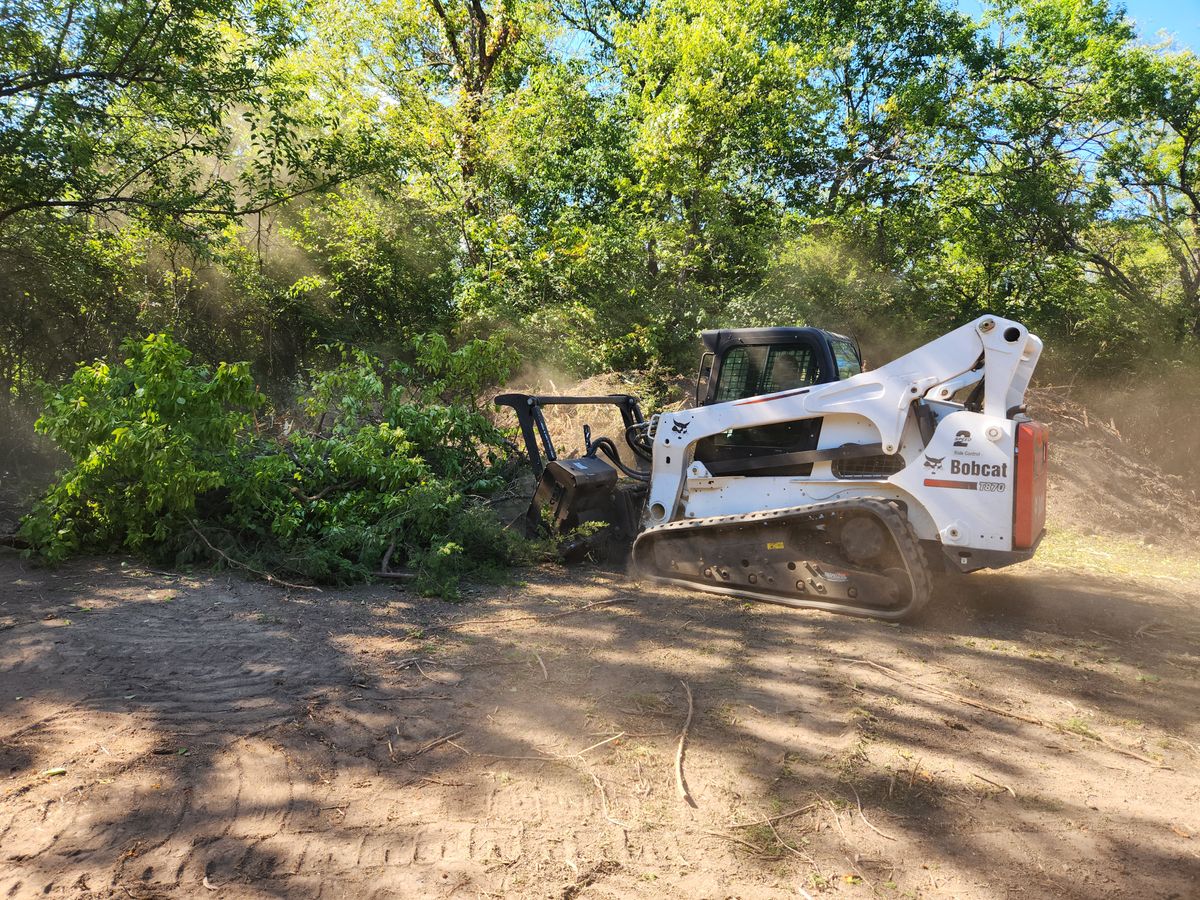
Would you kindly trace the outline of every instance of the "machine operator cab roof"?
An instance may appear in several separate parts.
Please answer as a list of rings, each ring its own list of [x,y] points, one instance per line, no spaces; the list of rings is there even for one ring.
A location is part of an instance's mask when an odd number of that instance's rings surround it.
[[[701,333],[704,349],[697,386],[696,405],[707,405],[840,380],[859,374],[862,370],[861,355],[856,341],[849,337],[812,327],[767,327],[755,328],[708,330]]]

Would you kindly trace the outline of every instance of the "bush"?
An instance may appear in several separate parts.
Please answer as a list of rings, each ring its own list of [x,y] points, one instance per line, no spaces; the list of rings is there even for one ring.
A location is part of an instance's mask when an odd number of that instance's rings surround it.
[[[388,551],[393,565],[412,568],[421,591],[453,597],[459,575],[494,577],[530,552],[524,541],[505,530],[483,503],[505,480],[507,460],[503,435],[473,403],[488,382],[504,376],[511,364],[503,347],[483,341],[452,351],[442,338],[416,339],[409,362],[389,365],[360,351],[339,348],[336,366],[310,375],[299,406],[311,420],[271,432],[256,423],[265,403],[245,365],[193,366],[188,351],[163,334],[125,343],[123,363],[80,365],[66,387],[49,391],[37,429],[53,438],[73,461],[21,525],[34,553],[52,562],[81,551],[131,550],[163,562],[234,561],[281,576],[343,583],[368,578]]]
[[[73,461],[23,523],[23,535],[47,560],[59,560],[79,550],[162,547],[187,529],[199,496],[222,487],[236,461],[240,437],[250,428],[252,411],[264,403],[244,364],[220,365],[215,371],[189,364],[190,354],[165,335],[151,335],[140,343],[126,343],[127,360],[111,368],[103,362],[79,366],[66,387],[48,394],[44,411],[34,427],[51,438]]]

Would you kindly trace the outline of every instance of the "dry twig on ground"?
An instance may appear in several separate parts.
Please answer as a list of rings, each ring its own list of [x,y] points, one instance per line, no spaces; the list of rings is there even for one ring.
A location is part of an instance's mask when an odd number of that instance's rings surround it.
[[[778,844],[795,855],[807,861],[812,859],[795,847],[785,841],[778,831],[773,823],[768,822],[767,825]]]
[[[626,735],[624,731],[588,746],[579,751],[565,755],[547,753],[539,756],[521,755],[503,755],[484,753],[478,753],[472,754],[484,758],[506,760],[522,760],[565,763],[575,759],[582,759],[583,754],[617,740]]]
[[[850,786],[855,796],[857,808],[861,819],[865,825],[873,831],[888,840],[895,841],[896,838],[883,832],[873,825],[866,817],[862,807],[861,800],[857,791],[852,784]]]
[[[629,826],[613,817],[610,813],[605,790],[602,781],[593,771],[590,775],[599,792],[601,800],[603,813],[607,821],[625,830],[629,830]]]
[[[822,797],[818,798],[827,806],[834,818],[835,824],[844,841],[849,844],[848,837],[840,821],[840,816],[837,811],[832,802]]]
[[[411,754],[404,757],[404,761],[409,761],[441,745],[452,741],[463,734],[463,730],[459,730],[434,740],[426,744]]]
[[[1017,795],[1013,788],[1005,784],[1000,783],[972,771],[970,774],[983,781],[1008,792],[1015,799],[1017,799]]]
[[[701,833],[713,836],[739,845],[748,849],[757,855],[759,858],[767,860],[777,860],[785,858],[777,854],[769,854],[765,848],[759,846],[735,836],[712,830],[702,829]]]
[[[601,747],[624,736],[626,734],[624,731],[595,743],[571,755],[580,757],[591,750]]]
[[[765,824],[770,825],[770,824],[794,817],[818,807],[818,804],[808,804],[804,806],[781,814],[766,817],[749,822],[734,822],[728,823],[727,827],[734,828],[746,828],[758,826]]]
[[[681,798],[694,808],[698,806],[688,790],[683,770],[683,762],[686,743],[694,711],[693,696],[689,685],[685,682],[681,681],[686,693],[688,706],[687,715],[684,725],[679,737],[675,759],[675,773],[677,790]]]

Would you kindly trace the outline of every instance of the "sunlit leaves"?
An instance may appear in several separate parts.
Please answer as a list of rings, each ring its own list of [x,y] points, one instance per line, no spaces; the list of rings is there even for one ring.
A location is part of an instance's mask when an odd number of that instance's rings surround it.
[[[164,334],[125,344],[123,361],[79,366],[69,384],[49,393],[38,427],[71,456],[72,463],[23,522],[22,531],[40,557],[55,561],[78,551],[127,549],[166,560],[214,559],[205,537],[239,560],[257,559],[270,569],[322,580],[359,580],[373,570],[390,544],[395,562],[415,569],[422,587],[448,596],[462,574],[492,572],[521,553],[523,545],[470,496],[497,489],[505,455],[503,434],[472,404],[481,387],[506,376],[513,362],[504,347],[480,341],[454,351],[436,336],[419,340],[408,366],[387,366],[364,352],[344,349],[333,367],[314,373],[301,405],[311,418],[305,425],[272,432],[254,426],[265,404],[244,364],[194,365],[190,353]],[[471,551],[470,560],[444,560],[450,543]]]

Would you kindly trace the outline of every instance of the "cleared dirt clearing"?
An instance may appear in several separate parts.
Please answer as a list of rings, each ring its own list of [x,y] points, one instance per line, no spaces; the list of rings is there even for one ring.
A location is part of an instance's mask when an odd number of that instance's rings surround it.
[[[950,582],[921,627],[896,626],[653,589],[601,570],[535,570],[524,585],[478,591],[460,606],[419,599],[386,586],[319,593],[290,592],[228,576],[170,576],[106,559],[41,570],[8,553],[0,562],[0,897],[623,896],[1196,897],[1200,892],[1200,583],[1193,564],[1168,559],[1126,575],[1097,566],[1069,572],[1067,559],[1049,552],[1046,563]],[[683,764],[695,810],[677,796],[674,757],[687,706],[682,680],[695,696],[695,711]],[[461,619],[476,623],[417,635],[413,630]],[[508,622],[508,618],[551,615],[606,602],[572,615]]]

